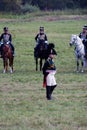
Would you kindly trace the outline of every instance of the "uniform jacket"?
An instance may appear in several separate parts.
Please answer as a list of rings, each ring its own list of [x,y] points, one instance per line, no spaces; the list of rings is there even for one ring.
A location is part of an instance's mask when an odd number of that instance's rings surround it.
[[[9,34],[5,33],[2,33],[4,34],[1,34],[0,39],[0,41],[3,40],[3,43],[7,43],[9,40],[11,42],[12,41],[12,37],[11,34],[7,33]]]
[[[43,73],[44,77],[43,82],[43,87],[46,87],[46,78],[48,74],[54,71],[56,71],[56,67],[54,63],[53,59],[48,57],[48,58],[45,63],[43,67]]]
[[[38,33],[35,38],[35,41],[39,43],[42,41],[47,41],[47,37],[45,33],[42,34]]]

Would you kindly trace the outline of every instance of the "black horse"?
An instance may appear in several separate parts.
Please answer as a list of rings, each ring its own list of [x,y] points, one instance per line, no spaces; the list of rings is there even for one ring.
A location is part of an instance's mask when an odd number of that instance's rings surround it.
[[[34,55],[36,63],[36,72],[38,69],[38,59],[41,59],[39,60],[40,68],[39,67],[40,71],[42,70],[43,60],[46,60],[48,57],[49,53],[51,50],[55,52],[55,54],[57,54],[55,50],[54,49],[55,45],[53,43],[49,43],[48,45],[45,43],[43,42],[39,44],[37,48],[34,49]]]

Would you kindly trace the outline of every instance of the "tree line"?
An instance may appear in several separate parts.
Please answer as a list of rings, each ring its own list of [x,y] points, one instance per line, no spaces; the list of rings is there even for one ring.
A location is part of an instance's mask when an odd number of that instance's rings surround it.
[[[82,8],[86,9],[87,7],[87,0],[0,0],[0,11],[9,12],[9,11],[14,12],[26,12],[30,10],[31,11],[35,10],[33,9],[46,10],[57,10],[72,9],[80,8],[84,9]]]

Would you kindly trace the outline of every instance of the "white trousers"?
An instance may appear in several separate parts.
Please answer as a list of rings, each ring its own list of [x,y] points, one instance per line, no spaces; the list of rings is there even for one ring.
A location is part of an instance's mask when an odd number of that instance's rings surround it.
[[[57,84],[56,81],[55,76],[54,78],[55,72],[51,72],[47,75],[46,82],[47,86],[53,86]]]

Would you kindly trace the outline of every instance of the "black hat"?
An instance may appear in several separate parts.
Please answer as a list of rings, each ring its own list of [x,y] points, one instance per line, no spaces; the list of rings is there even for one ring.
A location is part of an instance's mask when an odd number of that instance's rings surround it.
[[[87,25],[85,25],[84,24],[83,29],[87,29]]]
[[[3,27],[4,31],[8,31],[8,27],[4,27],[4,29]]]
[[[49,55],[52,54],[53,55],[57,55],[56,51],[54,50],[56,49],[52,49],[49,51]]]
[[[40,31],[44,31],[44,27],[40,27]]]

